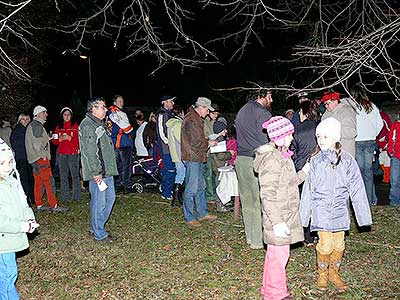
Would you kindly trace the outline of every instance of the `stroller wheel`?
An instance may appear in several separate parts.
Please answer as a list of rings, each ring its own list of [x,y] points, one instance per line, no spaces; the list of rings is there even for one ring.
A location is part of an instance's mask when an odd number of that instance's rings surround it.
[[[136,193],[140,193],[140,194],[144,192],[144,188],[143,184],[142,184],[138,182],[134,183],[132,186],[132,190]]]

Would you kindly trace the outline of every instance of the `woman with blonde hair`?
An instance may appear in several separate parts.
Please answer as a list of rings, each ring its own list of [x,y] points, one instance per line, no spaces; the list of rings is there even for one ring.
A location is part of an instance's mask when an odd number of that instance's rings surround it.
[[[31,121],[29,114],[25,113],[21,113],[18,117],[16,126],[12,132],[10,140],[11,142],[11,146],[15,154],[16,167],[20,175],[21,182],[28,201],[30,205],[34,203],[34,181],[32,167],[29,163],[27,159],[27,155],[26,151],[25,142],[26,127]]]

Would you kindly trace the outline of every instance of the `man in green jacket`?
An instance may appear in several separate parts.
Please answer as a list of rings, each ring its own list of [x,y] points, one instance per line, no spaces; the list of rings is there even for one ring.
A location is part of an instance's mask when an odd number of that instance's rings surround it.
[[[50,151],[49,136],[44,127],[44,125],[47,119],[47,109],[44,107],[39,105],[34,108],[33,113],[34,117],[31,123],[27,127],[25,137],[25,144],[28,162],[32,165],[34,180],[34,198],[37,211],[43,211],[64,212],[69,211],[67,207],[60,206],[56,197],[56,190],[55,181],[52,173],[50,161],[51,157]],[[43,200],[43,186],[45,187],[49,206],[46,206]]]
[[[90,216],[90,231],[96,241],[107,242],[115,241],[115,237],[110,236],[109,232],[105,229],[105,225],[109,218],[115,201],[114,176],[118,175],[114,146],[111,138],[111,134],[103,120],[106,115],[107,109],[103,98],[97,98],[88,102],[86,118],[84,118],[79,127],[79,142],[80,146],[83,180],[89,181],[89,190],[91,195]]]

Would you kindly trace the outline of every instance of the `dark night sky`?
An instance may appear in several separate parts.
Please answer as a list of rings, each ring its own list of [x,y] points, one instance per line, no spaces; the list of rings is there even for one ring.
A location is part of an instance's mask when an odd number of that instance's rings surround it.
[[[183,73],[179,65],[166,65],[153,76],[149,75],[157,66],[156,58],[148,55],[141,55],[129,60],[119,61],[126,54],[122,40],[114,50],[112,40],[99,37],[89,38],[86,46],[90,48],[86,54],[91,55],[93,96],[104,96],[109,105],[114,94],[120,94],[125,98],[126,106],[159,106],[159,98],[165,94],[178,96],[178,103],[186,106],[194,102],[198,96],[206,96],[221,105],[224,111],[236,112],[240,107],[240,102],[233,106],[229,99],[230,93],[219,95],[212,89],[245,86],[247,81],[264,81],[275,85],[292,84],[298,88],[304,87],[309,78],[305,78],[305,73],[291,70],[289,64],[276,62],[280,59],[284,60],[291,59],[292,47],[304,41],[311,34],[306,32],[307,28],[302,26],[294,30],[278,30],[272,22],[255,26],[261,34],[260,38],[265,45],[261,46],[254,37],[250,37],[248,46],[240,61],[227,62],[238,46],[232,39],[225,43],[206,45],[215,51],[223,64],[205,66],[201,69],[185,68]],[[39,104],[47,105],[52,113],[49,119],[58,118],[58,113],[64,105],[72,106],[73,95],[81,101],[81,107],[85,106],[89,96],[88,63],[77,56],[61,55],[63,50],[76,47],[76,37],[69,35],[63,36],[53,31],[41,31],[43,38],[39,42],[40,54],[47,64],[43,72],[37,72],[41,77],[33,79],[33,97],[34,105]],[[205,10],[199,1],[185,1],[194,12],[195,22],[187,21],[184,28],[189,35],[200,41],[206,41],[210,38],[235,31],[240,24],[240,20],[221,24],[217,12]],[[35,14],[47,25],[48,19],[60,20],[61,23],[75,15],[72,11],[63,11],[63,15],[53,18],[56,11],[45,9]],[[273,110],[278,113],[296,103],[294,98],[287,100],[284,93],[275,93]],[[161,29],[165,17],[161,11],[154,9],[152,17]],[[91,2],[78,1],[85,7]],[[48,1],[43,0],[43,7],[47,7]],[[172,32],[161,32],[167,35]],[[77,15],[85,9],[81,8]],[[268,29],[261,28],[264,24]]]
[[[219,97],[215,95],[214,88],[226,88],[243,85],[247,81],[267,80],[277,82],[282,81],[279,77],[285,77],[288,73],[284,65],[270,64],[269,60],[273,57],[288,56],[290,49],[285,45],[289,42],[287,36],[276,34],[274,38],[266,39],[265,47],[249,47],[241,60],[221,65],[208,65],[200,69],[185,68],[183,73],[180,65],[167,65],[153,75],[149,75],[157,65],[154,57],[146,56],[138,56],[131,60],[119,61],[122,55],[112,48],[112,43],[108,40],[99,40],[93,45],[88,53],[91,57],[92,75],[92,87],[94,96],[104,96],[109,104],[114,94],[121,94],[125,99],[125,106],[158,106],[160,97],[164,95],[175,95],[179,98],[178,102],[184,106],[193,103],[198,96],[206,96],[222,105],[223,109],[230,111],[237,111],[239,107],[234,107]],[[43,85],[35,89],[35,102],[48,105],[51,110],[58,111],[63,105],[71,105],[71,98],[75,89],[83,104],[89,97],[88,63],[77,56],[69,55],[62,56],[58,48],[49,52],[48,66],[41,80]],[[221,59],[227,61],[231,49],[220,48],[219,52],[227,55]],[[268,43],[271,39],[275,43]]]

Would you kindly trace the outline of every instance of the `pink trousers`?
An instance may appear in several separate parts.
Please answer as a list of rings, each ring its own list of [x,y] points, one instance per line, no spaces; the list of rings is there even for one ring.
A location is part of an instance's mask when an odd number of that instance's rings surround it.
[[[264,300],[280,300],[284,298],[289,295],[287,287],[287,278],[285,269],[289,258],[290,252],[290,245],[281,246],[267,245],[267,249],[265,257],[262,286],[261,290],[261,294]]]

